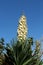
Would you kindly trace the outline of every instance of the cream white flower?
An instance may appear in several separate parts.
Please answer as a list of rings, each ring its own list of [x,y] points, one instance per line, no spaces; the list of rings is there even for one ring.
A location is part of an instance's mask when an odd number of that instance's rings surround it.
[[[18,27],[17,32],[18,36],[17,37],[19,41],[24,40],[26,40],[27,33],[27,29],[26,18],[23,14],[20,18]]]

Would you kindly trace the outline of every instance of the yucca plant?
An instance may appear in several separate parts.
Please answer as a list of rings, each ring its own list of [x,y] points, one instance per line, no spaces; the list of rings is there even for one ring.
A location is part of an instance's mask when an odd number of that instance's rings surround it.
[[[4,55],[5,56],[5,60],[4,60],[3,65],[42,65],[42,62],[38,53],[39,53],[40,49],[39,47],[40,47],[40,45],[38,45],[39,43],[36,43],[36,48],[35,48],[35,51],[32,50],[32,47],[34,43],[33,43],[33,38],[30,37],[30,38],[27,38],[27,33],[28,31],[27,31],[26,17],[23,15],[21,16],[19,21],[18,29],[17,29],[17,40],[15,44],[14,39],[11,46],[9,44],[5,48],[6,49],[6,53]],[[11,43],[10,43],[11,44]],[[34,52],[34,53],[33,53]]]

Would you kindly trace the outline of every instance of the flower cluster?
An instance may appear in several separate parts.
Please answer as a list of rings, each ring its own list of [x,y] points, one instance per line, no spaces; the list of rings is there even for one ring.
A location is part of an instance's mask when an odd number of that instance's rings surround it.
[[[23,14],[20,18],[18,27],[17,32],[18,36],[17,37],[19,41],[24,40],[26,40],[27,33],[27,29],[26,18]]]

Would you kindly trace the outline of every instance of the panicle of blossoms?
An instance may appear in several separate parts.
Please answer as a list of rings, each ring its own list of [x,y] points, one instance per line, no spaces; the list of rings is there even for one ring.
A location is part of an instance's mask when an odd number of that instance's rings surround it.
[[[19,41],[24,40],[26,40],[27,33],[27,29],[26,18],[23,14],[20,18],[18,27],[17,32],[17,38]]]
[[[39,58],[41,55],[40,44],[40,42],[38,41],[36,41],[36,51]]]
[[[36,41],[36,47],[37,53],[40,49],[40,42],[38,41]]]

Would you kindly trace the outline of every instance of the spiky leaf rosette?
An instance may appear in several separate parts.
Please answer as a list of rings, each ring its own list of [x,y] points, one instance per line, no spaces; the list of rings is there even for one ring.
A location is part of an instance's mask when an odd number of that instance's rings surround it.
[[[23,14],[20,18],[18,27],[17,32],[18,36],[17,34],[18,41],[25,40],[26,40],[27,33],[27,29],[26,18]]]

